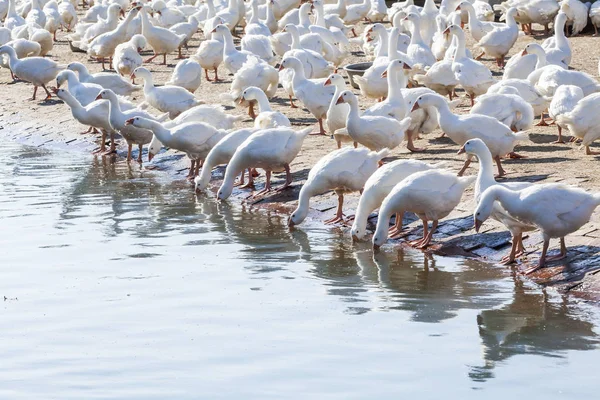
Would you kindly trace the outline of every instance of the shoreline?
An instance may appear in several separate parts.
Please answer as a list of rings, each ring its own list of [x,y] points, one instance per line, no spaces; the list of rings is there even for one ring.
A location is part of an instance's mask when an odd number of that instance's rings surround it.
[[[24,83],[11,83],[8,70],[0,70],[0,86],[3,90],[3,101],[0,105],[0,135],[23,144],[60,150],[66,149],[91,153],[97,146],[97,136],[79,134],[86,129],[72,118],[67,106],[54,99],[46,103],[25,100],[31,95],[32,86]],[[556,126],[534,127],[529,131],[531,142],[519,145],[514,150],[528,157],[520,160],[502,160],[508,174],[503,181],[561,182],[600,192],[600,157],[586,156],[579,146],[569,143],[562,145],[552,144],[556,137]],[[567,237],[568,258],[526,276],[539,285],[552,287],[562,293],[571,293],[588,300],[600,301],[600,209],[579,232]],[[479,235],[473,230],[472,214],[474,207],[473,186],[466,191],[460,204],[447,218],[441,221],[432,246],[424,254],[471,257],[495,265],[510,249],[510,235],[503,226],[494,221],[486,222]],[[313,165],[323,156],[336,149],[335,141],[328,137],[311,137],[305,140],[302,150],[291,166],[293,182],[289,190],[263,198],[253,203],[254,207],[267,208],[288,216],[295,208],[299,191]],[[428,148],[422,153],[410,153],[403,144],[392,151],[388,161],[400,158],[412,158],[432,163],[444,161],[448,170],[457,172],[463,164],[465,158],[456,154],[459,147],[447,138],[438,138],[442,132],[439,128],[418,140],[415,146]],[[595,62],[600,56],[600,48],[594,45],[598,39],[588,36],[578,36],[570,39],[573,47],[572,68],[597,75],[597,66]],[[190,163],[183,153],[167,151],[159,154],[149,164],[144,153],[144,167],[151,165],[175,179],[184,179]],[[288,116],[295,130],[316,125],[316,121],[304,108],[290,109],[286,95],[281,87],[270,103],[274,111],[281,111]],[[312,198],[307,221],[293,229],[302,229],[303,225],[319,224],[332,216],[337,205],[337,196],[332,192]],[[67,32],[60,32],[49,57],[61,63],[76,61],[83,62],[92,73],[101,71],[100,64],[88,61],[86,53],[72,53],[65,38]],[[214,83],[203,80],[195,96],[209,104],[223,104],[221,95],[230,88],[231,77],[221,65],[219,72],[222,82]],[[527,256],[523,261],[510,267],[516,274],[537,264],[542,241],[540,232],[532,232],[524,238]],[[152,72],[158,85],[168,81],[176,63],[175,54],[169,54],[167,66],[152,63],[143,65]],[[421,232],[420,221],[413,216],[404,219],[408,234],[404,239],[415,240]],[[251,127],[253,122],[246,114],[246,110],[225,105],[228,114],[245,116],[244,120],[235,124],[235,128]],[[359,193],[345,195],[344,210],[346,214],[353,214],[359,199]],[[517,53],[528,43],[534,41],[540,42],[544,37],[520,36],[510,55]],[[352,44],[352,53],[343,64],[366,61],[358,45]],[[239,203],[248,196],[250,192],[235,188],[229,201]],[[194,54],[200,42],[201,34],[195,34],[184,55]],[[500,78],[501,72],[491,59],[483,59],[496,78]],[[399,249],[407,246],[402,239],[389,241],[385,246]],[[454,112],[468,113],[468,99],[461,97],[462,103]],[[120,140],[116,162],[124,162],[125,147]],[[360,96],[360,107],[365,108],[371,106],[373,101]],[[283,183],[284,174],[273,175],[273,186]],[[475,161],[467,171],[467,175],[477,174],[478,166]],[[210,187],[215,193],[221,182],[213,177]],[[138,104],[143,98],[142,92],[136,92],[132,99]],[[256,179],[260,189],[264,181],[264,172]],[[369,227],[374,230],[375,214],[371,214]],[[340,227],[350,241],[349,227]],[[551,241],[551,251],[556,252],[556,241]],[[359,35],[366,25],[362,23],[357,28]],[[468,46],[472,47],[474,41],[469,37]],[[160,114],[156,110],[148,109],[151,113]]]

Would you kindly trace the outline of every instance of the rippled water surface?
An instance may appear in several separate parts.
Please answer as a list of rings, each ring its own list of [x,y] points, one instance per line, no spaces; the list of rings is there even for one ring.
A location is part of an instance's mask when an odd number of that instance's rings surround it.
[[[6,142],[0,144],[0,295],[3,299],[0,317],[0,399],[384,399],[413,395],[416,399],[507,398],[520,394],[529,398],[596,398],[598,387],[600,309],[546,292],[512,275],[509,270],[462,259],[426,258],[420,253],[389,250],[373,255],[367,245],[355,246],[337,230],[311,227],[288,231],[282,215],[194,196],[189,186],[155,171],[141,171],[122,162],[115,164],[77,153],[42,150]]]

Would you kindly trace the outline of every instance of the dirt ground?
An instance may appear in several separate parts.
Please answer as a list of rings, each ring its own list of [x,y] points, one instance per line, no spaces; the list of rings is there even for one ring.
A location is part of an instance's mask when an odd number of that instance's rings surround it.
[[[4,129],[1,134],[30,144],[91,151],[98,147],[98,137],[79,134],[85,128],[73,120],[67,106],[55,100],[46,103],[29,101],[33,86],[22,82],[12,83],[8,70],[0,70],[1,101],[0,106],[0,129]],[[524,180],[540,182],[563,182],[594,191],[600,191],[600,168],[597,156],[588,156],[574,143],[552,144],[556,139],[557,127],[535,127],[529,131],[531,142],[519,145],[515,150],[528,158],[502,161],[507,174],[505,180]],[[494,221],[486,222],[486,235],[474,235],[470,216],[474,208],[473,188],[467,190],[461,204],[447,219],[448,225],[457,229],[440,229],[437,245],[430,250],[443,254],[457,254],[474,255],[496,261],[507,251],[510,237],[502,226]],[[578,290],[585,295],[593,292],[600,293],[600,274],[593,276],[600,250],[600,217],[600,209],[581,231],[567,238],[567,246],[585,246],[564,262],[558,264],[538,275],[537,282],[559,285],[566,290]],[[294,180],[293,187],[282,194],[263,199],[260,203],[288,214],[295,206],[298,192],[310,169],[318,159],[337,148],[334,140],[324,136],[310,136],[305,141],[301,152],[291,166]],[[438,139],[442,133],[439,129],[415,142],[416,147],[427,147],[424,153],[410,153],[403,145],[393,150],[390,160],[400,158],[414,158],[431,162],[446,161],[450,169],[457,171],[464,161],[464,155],[456,155],[459,147],[447,138]],[[573,49],[572,69],[584,71],[597,78],[600,53],[599,39],[588,34],[570,38]],[[74,61],[83,62],[92,73],[101,71],[101,64],[89,61],[86,53],[72,53],[65,38],[66,32],[59,32],[57,41],[49,56],[62,64]],[[314,125],[317,121],[304,108],[292,109],[281,87],[271,103],[273,109],[285,113],[297,128]],[[219,75],[224,81],[217,83],[203,81],[195,96],[209,104],[222,104],[220,95],[228,90],[232,76],[221,66]],[[182,155],[169,150],[153,159],[152,166],[173,174],[175,179],[183,179],[187,172],[188,160]],[[307,225],[319,223],[332,216],[337,199],[332,192],[313,198]],[[152,71],[157,85],[166,82],[178,61],[172,53],[168,58],[166,66],[157,64],[163,59],[159,56],[152,64],[144,64]],[[538,260],[541,239],[538,234],[532,234],[527,243],[527,251],[535,255],[523,261],[521,267],[526,268]],[[520,52],[531,41],[541,42],[546,36],[520,36],[509,55]],[[364,62],[365,58],[359,46],[353,44],[352,53],[345,63]],[[345,212],[352,215],[358,200],[358,194],[346,196]],[[193,55],[203,37],[199,32],[191,41],[185,55]],[[491,59],[482,60],[500,80],[502,72]],[[413,218],[405,222],[414,229],[409,238],[419,235],[418,225]],[[462,103],[456,112],[467,113],[469,102],[462,93]],[[234,191],[232,202],[240,201],[247,196],[247,192]],[[246,115],[245,110],[226,105],[233,115]],[[360,96],[360,108],[368,108],[374,102]],[[252,127],[252,120],[247,118],[235,127]],[[125,146],[123,141],[116,162],[124,162],[123,158]],[[492,242],[478,238],[492,238],[494,234],[501,235],[501,242]],[[276,174],[273,183],[279,185],[285,176]],[[473,163],[467,174],[477,174],[477,164]],[[218,187],[220,170],[216,172],[213,184]],[[473,49],[473,41],[467,32],[469,48]],[[137,102],[143,101],[143,93],[133,98]],[[362,22],[357,31],[362,32],[366,25]],[[262,176],[257,181],[259,189],[263,185]],[[144,155],[144,169],[149,166]],[[474,238],[480,241],[471,247]],[[579,284],[587,273],[588,278]]]

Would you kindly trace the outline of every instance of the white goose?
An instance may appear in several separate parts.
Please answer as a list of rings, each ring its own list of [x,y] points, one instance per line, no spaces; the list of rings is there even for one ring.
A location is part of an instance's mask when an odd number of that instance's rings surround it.
[[[183,112],[197,105],[202,104],[200,100],[196,99],[192,93],[181,87],[175,86],[164,86],[158,87],[154,86],[151,72],[143,67],[137,67],[132,76],[144,79],[144,84],[143,88],[145,99],[151,106],[162,112],[168,112],[171,120]]]
[[[579,87],[571,85],[563,85],[557,89],[548,109],[549,115],[556,123],[558,130],[558,139],[553,143],[564,143],[562,136],[562,129],[567,127],[562,125],[558,121],[559,117],[563,114],[571,112],[584,97],[583,92]]]
[[[56,87],[60,88],[65,81],[69,91],[84,107],[96,100],[96,96],[105,88],[97,84],[93,83],[85,83],[81,82],[73,70],[64,70],[59,73],[56,78]]]
[[[258,130],[251,128],[244,128],[231,132],[217,143],[210,151],[206,157],[201,173],[195,179],[195,191],[202,191],[207,188],[211,178],[212,169],[217,166],[229,163],[234,154],[239,146],[254,133]],[[240,185],[244,184],[243,178],[244,174],[242,171]]]
[[[112,132],[112,128],[108,117],[109,113],[109,103],[101,100],[97,100],[84,107],[81,103],[66,90],[53,88],[53,92],[66,104],[70,107],[72,116],[79,122],[84,125],[90,127],[88,131],[82,133],[87,133],[96,128],[102,132],[102,144],[99,152],[105,152],[105,141],[107,133]]]
[[[179,50],[179,57],[181,57],[181,47],[187,36],[183,34],[179,35],[165,28],[158,26],[154,26],[148,17],[146,9],[138,6],[137,10],[141,9],[142,33],[146,39],[149,46],[153,49],[154,55],[146,60],[145,59],[146,64],[150,62],[160,55],[163,55],[163,65],[166,65],[166,55],[177,49]]]
[[[223,52],[223,62],[226,68],[234,75],[244,64],[250,57],[254,57],[253,53],[246,51],[240,51],[236,49],[233,41],[233,37],[230,31],[226,25],[220,24],[215,27],[212,32],[214,34],[222,39],[224,43]]]
[[[506,22],[505,26],[495,28],[482,37],[478,44],[484,51],[488,55],[496,59],[497,64],[501,69],[505,64],[504,59],[517,40],[519,31],[518,26],[515,20],[515,15],[519,14],[516,8],[510,8],[506,13]]]
[[[511,129],[494,118],[477,114],[457,115],[453,113],[444,98],[436,94],[426,94],[421,96],[415,103],[413,110],[425,106],[437,108],[439,115],[439,124],[444,133],[457,144],[462,145],[468,140],[478,138],[482,140],[490,150],[496,162],[498,169],[498,176],[502,176],[506,173],[502,168],[500,158],[512,152],[515,146],[518,141],[525,141],[529,138],[527,133],[513,133]],[[462,175],[471,162],[471,156],[468,156],[463,167],[458,176]]]
[[[9,34],[8,40],[4,44],[0,40],[1,45],[5,45],[14,48],[17,59],[23,59],[28,57],[32,57],[39,56],[41,50],[41,46],[36,42],[25,39],[20,39],[10,40],[10,31]],[[10,70],[9,63],[9,56],[5,54],[0,57],[0,67],[5,68]],[[16,79],[11,70],[11,77],[14,81]]]
[[[570,64],[572,56],[572,48],[569,40],[565,35],[565,28],[567,17],[565,13],[559,12],[556,16],[554,23],[554,27],[555,35],[552,37],[545,40],[542,44],[543,49],[545,50],[548,63],[558,65],[564,64],[568,66]]]
[[[364,190],[360,197],[351,231],[352,239],[357,241],[363,239],[367,232],[366,229],[369,216],[375,209],[379,208],[384,199],[396,185],[412,174],[442,167],[445,163],[440,163],[432,165],[419,160],[397,160],[384,165],[371,175],[364,185]],[[401,231],[402,219],[402,215],[396,214],[396,225],[389,234],[393,236]]]
[[[379,249],[388,239],[390,218],[395,214],[401,214],[406,211],[413,212],[423,221],[423,239],[410,243],[419,248],[426,248],[430,243],[440,220],[448,215],[459,203],[465,189],[475,180],[475,176],[459,177],[452,173],[435,169],[415,173],[409,176],[395,186],[382,202],[379,213],[376,230],[372,240],[374,249]],[[432,220],[432,228],[428,229],[428,220]]]
[[[0,46],[0,56],[7,55],[9,59],[8,63],[10,69],[13,74],[21,79],[34,85],[33,95],[31,100],[35,100],[38,87],[42,87],[46,92],[47,96],[45,100],[51,99],[51,94],[46,87],[47,84],[55,79],[58,74],[65,66],[57,64],[55,61],[41,57],[29,57],[22,60],[18,59],[15,50],[9,45]]]
[[[497,185],[488,188],[482,195],[474,214],[476,231],[488,219],[492,212],[496,201],[507,211],[509,215],[521,221],[535,226],[540,229],[544,238],[544,242],[538,268],[544,267],[547,261],[559,260],[566,257],[567,249],[564,241],[565,236],[576,231],[588,222],[595,209],[600,203],[600,194],[591,194],[581,189],[561,184],[551,183],[535,185],[518,191],[516,191]],[[557,256],[547,257],[547,252],[551,238],[560,238],[561,249]],[[527,271],[531,273],[536,269]]]
[[[600,116],[597,111],[600,104],[600,93],[595,93],[585,97],[577,103],[573,110],[557,116],[556,123],[560,126],[567,127],[574,136],[582,140],[582,146],[584,146],[587,155],[596,155],[600,154],[599,152],[591,151],[589,146],[594,141],[600,137],[600,133],[598,129],[600,122]]]
[[[118,95],[126,96],[141,89],[141,86],[134,85],[125,80],[118,74],[101,72],[101,73],[90,74],[87,68],[82,63],[76,62],[72,62],[67,67],[67,69],[78,73],[80,82],[85,83],[92,83],[100,86],[106,89],[110,89]]]
[[[540,125],[544,125],[545,123],[543,116],[543,112],[546,110],[551,99],[541,94],[533,85],[529,80],[525,79],[508,79],[502,80],[488,88],[488,94],[497,93],[501,92],[503,87],[512,87],[518,90],[520,96],[532,106],[534,111],[534,115],[541,115]]]
[[[270,105],[266,94],[259,88],[254,86],[250,86],[243,91],[240,101],[246,101],[251,102],[255,101],[258,105],[259,114],[255,117],[254,126],[255,128],[260,129],[274,128],[280,126],[292,127],[288,118],[282,113],[277,111],[273,111]]]
[[[147,43],[145,37],[140,34],[136,34],[129,41],[118,45],[115,49],[113,57],[113,69],[118,72],[122,76],[130,77],[135,69],[143,65],[143,60],[139,53],[143,50]]]
[[[357,142],[374,151],[379,151],[385,148],[392,149],[398,146],[403,140],[407,140],[407,148],[412,151],[416,151],[412,142],[414,137],[405,133],[411,122],[410,116],[400,121],[392,118],[379,116],[361,116],[359,110],[357,97],[351,91],[345,90],[338,99],[336,103],[348,103],[350,106],[350,111],[347,118],[347,131],[353,141]]]
[[[419,64],[423,70],[426,67],[430,67],[437,61],[430,48],[423,40],[421,36],[421,19],[418,14],[411,12],[403,20],[411,22],[411,41],[408,47],[407,51],[408,63],[409,61],[414,69]]]
[[[200,64],[192,59],[186,59],[179,61],[172,73],[170,80],[165,83],[165,85],[179,86],[187,90],[191,93],[193,93],[200,87],[202,71]]]
[[[110,148],[104,154],[116,153],[116,145],[113,131],[117,131],[121,134],[128,144],[128,149],[127,160],[131,161],[132,146],[135,144],[139,145],[138,162],[142,163],[142,145],[150,143],[154,134],[147,129],[138,128],[130,125],[126,125],[127,120],[134,117],[142,117],[150,119],[155,119],[152,115],[142,110],[138,109],[122,110],[120,106],[119,101],[116,94],[109,89],[104,89],[97,96],[96,100],[105,99],[109,101],[109,117],[110,124],[113,130],[110,132],[111,136],[111,140]]]
[[[284,184],[278,191],[286,188],[292,183],[290,164],[300,151],[304,140],[312,128],[306,128],[298,132],[286,127],[279,127],[260,131],[252,135],[239,146],[228,164],[223,182],[217,194],[218,199],[225,200],[231,195],[235,178],[244,170],[251,167],[264,169],[266,173],[266,184],[264,189],[255,194],[257,196],[271,191],[271,172],[286,171],[286,180]],[[252,184],[252,174],[250,178]]]
[[[363,112],[363,116],[381,116],[393,118],[400,121],[406,117],[408,113],[406,102],[403,96],[400,82],[404,83],[405,79],[403,78],[404,70],[411,70],[410,66],[398,59],[390,61],[386,69],[381,75],[386,77],[389,90],[387,98],[383,101],[375,104]]]
[[[294,57],[287,57],[280,63],[280,71],[286,68],[290,68],[293,72],[292,83],[294,93],[297,99],[301,101],[306,108],[317,118],[319,125],[319,134],[325,135],[323,120],[326,116],[332,98],[335,91],[335,89],[329,86],[324,86],[325,79],[306,79],[301,61]]]
[[[320,159],[310,170],[307,180],[300,190],[298,206],[288,218],[288,226],[294,226],[303,222],[308,214],[311,197],[322,194],[330,190],[334,190],[338,197],[338,207],[334,217],[324,223],[337,223],[343,221],[343,210],[344,194],[362,190],[367,180],[377,169],[381,160],[389,154],[389,150],[385,149],[378,152],[372,152],[365,148],[358,149],[345,147],[332,152]]]
[[[534,112],[533,107],[520,96],[518,90],[510,86],[506,86],[496,93],[486,94],[478,98],[476,104],[472,108],[470,114],[480,114],[489,116],[495,118],[516,132],[524,131],[529,129],[533,126]]]
[[[528,182],[518,182],[496,183],[493,173],[492,155],[484,142],[479,139],[471,139],[466,142],[459,151],[458,154],[466,153],[473,156],[477,157],[479,164],[479,170],[476,183],[474,196],[477,203],[480,199],[483,192],[491,186],[498,185],[514,190],[520,190],[531,186],[532,184]],[[534,226],[524,223],[513,217],[496,202],[490,217],[505,225],[510,232],[513,240],[511,252],[500,261],[504,264],[509,264],[514,262],[515,258],[523,254],[524,250],[522,239],[523,232],[534,230]]]
[[[135,127],[150,130],[160,143],[170,148],[186,153],[191,162],[188,178],[191,179],[198,175],[200,166],[212,147],[220,140],[227,135],[227,131],[219,130],[210,125],[200,122],[185,123],[172,128],[167,128],[159,122],[139,116],[135,116],[126,120],[124,125],[131,125]],[[149,162],[156,155],[150,150],[148,153]]]
[[[337,100],[342,92],[346,89],[346,84],[343,77],[338,74],[331,74],[324,83],[324,86],[332,85],[335,89],[335,91],[328,108],[326,116],[326,122],[328,130],[333,136],[336,141],[338,149],[341,148],[342,142],[352,142],[352,140],[348,134],[346,128],[347,117],[350,109],[349,105],[344,103],[337,104]]]
[[[206,23],[204,28],[205,30],[206,40],[202,41],[194,57],[202,67],[204,69],[207,82],[211,81],[208,75],[208,70],[213,70],[215,74],[214,82],[220,81],[217,70],[219,65],[223,62],[224,46],[223,38],[217,38],[211,34],[212,30]],[[215,26],[224,22],[220,17],[215,17]]]

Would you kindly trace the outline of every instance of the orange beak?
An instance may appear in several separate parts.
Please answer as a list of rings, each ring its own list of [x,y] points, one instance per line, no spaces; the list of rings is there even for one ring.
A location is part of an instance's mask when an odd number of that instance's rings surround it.
[[[388,75],[387,70],[386,70],[382,72],[381,77],[382,78],[386,78]]]
[[[336,104],[340,104],[345,102],[344,101],[343,96],[340,96],[336,102]]]
[[[131,79],[135,79],[136,77],[135,73],[133,73],[130,77]]]
[[[412,69],[408,64],[404,63],[403,68],[403,69],[407,70],[411,70]]]
[[[131,118],[125,121],[125,125],[132,125],[134,120],[135,119]]]
[[[210,32],[211,33],[216,33],[216,27]]]
[[[103,99],[102,95],[100,94],[94,99],[97,100]]]
[[[460,11],[461,10],[461,6],[460,5],[458,6],[457,7],[455,11]]]
[[[152,161],[153,157],[154,159],[154,154],[150,152],[148,152],[148,160],[149,162]]]
[[[324,86],[327,86],[332,84],[331,80],[329,78],[324,82]]]
[[[421,108],[420,107],[418,103],[415,103],[412,108],[411,111],[412,112],[417,110]]]
[[[378,251],[380,248],[380,246],[375,244],[373,244],[373,250]]]
[[[278,70],[278,71],[282,71],[284,68],[284,67],[281,63]]]
[[[245,99],[243,96],[241,98],[240,96],[239,104],[242,105]]]
[[[525,49],[521,52],[521,56],[524,56],[528,54],[527,50]]]
[[[465,149],[464,145],[459,149],[460,150],[456,153],[460,155],[461,154],[465,153],[466,150]]]

